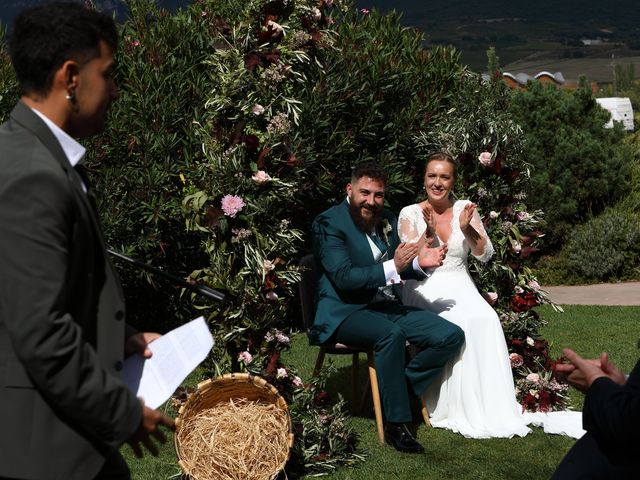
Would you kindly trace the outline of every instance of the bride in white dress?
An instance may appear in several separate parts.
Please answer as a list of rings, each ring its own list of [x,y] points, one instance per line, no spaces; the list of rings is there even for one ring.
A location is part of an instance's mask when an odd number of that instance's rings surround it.
[[[430,277],[421,281],[407,280],[402,290],[402,303],[432,311],[463,329],[465,333],[465,344],[457,356],[449,361],[443,372],[441,382],[435,382],[425,395],[433,426],[448,429],[470,438],[479,438],[524,436],[531,432],[526,423],[535,419],[530,415],[523,415],[521,407],[517,402],[507,346],[499,319],[495,311],[480,294],[468,272],[467,259],[469,252],[480,261],[486,262],[493,256],[494,250],[474,204],[465,200],[453,202],[449,194],[455,182],[455,162],[449,155],[437,154],[428,159],[424,178],[427,200],[403,208],[399,217],[398,226],[401,242],[424,242],[427,236],[433,237],[433,247],[446,242],[448,249],[443,265],[434,270]],[[425,223],[425,209],[430,224]]]

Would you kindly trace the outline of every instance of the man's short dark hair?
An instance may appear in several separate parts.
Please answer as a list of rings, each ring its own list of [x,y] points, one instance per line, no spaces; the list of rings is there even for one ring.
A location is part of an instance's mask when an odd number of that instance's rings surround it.
[[[353,168],[351,176],[351,181],[352,183],[363,177],[369,177],[373,179],[381,181],[385,186],[387,181],[387,174],[381,166],[374,162],[366,162],[358,165]]]
[[[29,93],[48,94],[52,86],[54,74],[68,59],[83,63],[100,56],[100,42],[104,41],[115,53],[118,39],[116,27],[112,18],[102,13],[87,8],[77,3],[56,2],[37,6],[25,10],[15,19],[10,34],[8,43],[11,60],[15,70],[22,94]]]

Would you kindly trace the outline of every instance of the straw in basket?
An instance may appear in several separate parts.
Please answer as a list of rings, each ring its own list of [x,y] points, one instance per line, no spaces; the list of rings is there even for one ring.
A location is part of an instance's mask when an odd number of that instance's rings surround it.
[[[235,373],[207,380],[199,384],[197,389],[179,410],[174,438],[179,464],[184,473],[194,480],[259,480],[272,480],[277,476],[287,461],[294,437],[287,403],[274,387],[261,378],[250,374]]]

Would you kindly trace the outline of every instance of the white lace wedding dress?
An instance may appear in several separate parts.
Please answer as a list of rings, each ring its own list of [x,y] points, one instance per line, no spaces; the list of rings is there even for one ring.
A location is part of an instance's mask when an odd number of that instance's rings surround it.
[[[506,342],[498,316],[480,294],[468,272],[467,259],[470,249],[459,225],[460,212],[468,201],[458,201],[454,203],[451,223],[452,231],[447,243],[448,251],[443,265],[437,268],[429,278],[420,281],[412,280],[406,281],[402,291],[402,300],[404,304],[426,309],[461,327],[465,333],[465,344],[457,356],[450,360],[443,371],[441,381],[436,381],[427,392],[426,401],[433,426],[448,429],[470,438],[480,438],[524,436],[529,433],[528,423],[542,424],[549,433],[564,433],[577,438],[582,435],[580,412],[569,412],[556,422],[549,422],[549,414],[523,414],[521,407],[516,400],[513,380]],[[416,242],[427,229],[420,206],[415,204],[405,207],[400,213],[398,226],[401,242]],[[478,260],[487,262],[495,253],[476,210],[470,223],[477,232],[487,238],[485,250]],[[434,245],[441,241],[436,237]]]

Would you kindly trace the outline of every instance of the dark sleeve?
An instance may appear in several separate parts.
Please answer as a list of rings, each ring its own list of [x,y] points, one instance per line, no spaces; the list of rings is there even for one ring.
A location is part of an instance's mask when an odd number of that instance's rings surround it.
[[[56,414],[75,427],[113,446],[119,446],[135,431],[141,420],[142,410],[139,400],[120,380],[104,368],[93,347],[84,340],[81,325],[83,319],[74,319],[69,312],[68,304],[78,292],[68,292],[68,265],[70,249],[74,248],[69,239],[75,226],[74,194],[64,172],[40,167],[27,172],[8,176],[0,189],[0,302],[0,312],[16,356],[36,390],[44,397]]]
[[[335,287],[340,290],[345,291],[368,289],[374,289],[386,285],[383,265],[381,263],[362,266],[357,266],[352,263],[349,248],[347,244],[347,235],[327,214],[320,214],[312,224],[312,238],[315,257],[320,263],[324,272]]]
[[[627,445],[640,445],[640,362],[638,362],[625,385],[619,385],[606,377],[598,378],[591,386],[585,398],[585,403],[583,411],[583,427],[601,441],[608,445],[622,444]]]

